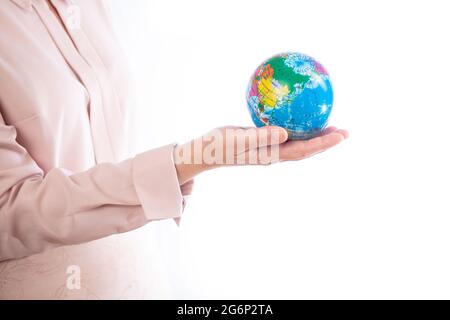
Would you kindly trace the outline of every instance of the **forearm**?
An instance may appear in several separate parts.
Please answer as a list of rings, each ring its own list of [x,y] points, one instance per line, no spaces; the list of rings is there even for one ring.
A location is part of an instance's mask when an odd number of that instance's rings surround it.
[[[119,163],[101,163],[85,171],[71,174],[59,168],[54,168],[45,174],[28,156],[14,169],[0,171],[2,177],[0,185],[0,261],[24,257],[63,245],[78,244],[102,238],[114,234],[133,230],[153,220],[180,217],[183,203],[182,195],[172,160],[173,146],[169,145],[141,153]],[[3,160],[12,156],[3,150]]]

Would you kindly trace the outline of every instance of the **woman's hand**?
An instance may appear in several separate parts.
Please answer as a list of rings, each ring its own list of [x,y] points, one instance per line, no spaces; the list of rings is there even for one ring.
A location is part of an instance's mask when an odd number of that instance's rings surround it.
[[[246,165],[266,165],[278,162],[300,160],[324,151],[340,143],[348,137],[348,131],[331,127],[323,131],[321,135],[309,140],[293,140],[287,141],[288,135],[284,128],[273,126],[267,126],[259,128],[252,127],[248,128],[230,126],[215,129],[200,137],[182,145],[178,145],[175,149],[175,161],[179,182],[183,184],[204,171],[223,166]]]

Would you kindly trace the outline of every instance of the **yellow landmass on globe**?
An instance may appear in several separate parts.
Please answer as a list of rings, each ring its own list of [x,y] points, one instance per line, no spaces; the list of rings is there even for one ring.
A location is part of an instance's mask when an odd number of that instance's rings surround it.
[[[279,98],[283,97],[289,93],[289,89],[287,85],[281,86],[274,86],[272,77],[267,78],[263,77],[258,84],[258,91],[261,96],[261,103],[271,108],[275,107]]]

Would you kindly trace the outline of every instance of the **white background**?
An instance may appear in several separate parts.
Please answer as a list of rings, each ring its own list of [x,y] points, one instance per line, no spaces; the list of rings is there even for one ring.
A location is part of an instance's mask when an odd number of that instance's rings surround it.
[[[299,51],[317,58],[328,69],[334,85],[335,102],[331,123],[350,130],[351,138],[336,148],[301,162],[278,164],[270,167],[228,168],[206,173],[197,178],[194,192],[185,211],[181,227],[177,228],[172,221],[159,222],[153,227],[170,277],[175,298],[425,298],[450,298],[450,217],[449,192],[450,134],[447,128],[450,111],[449,93],[450,55],[449,39],[450,21],[447,1],[302,1],[298,0],[252,1],[115,0],[110,2],[118,33],[122,40],[134,71],[137,86],[136,127],[139,151],[173,142],[183,142],[222,125],[252,125],[245,103],[245,90],[250,76],[259,63],[273,54],[285,51]]]

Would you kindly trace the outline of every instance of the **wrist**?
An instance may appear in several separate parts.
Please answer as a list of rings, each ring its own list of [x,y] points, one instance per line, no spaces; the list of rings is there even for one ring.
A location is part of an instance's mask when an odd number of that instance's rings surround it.
[[[196,156],[194,153],[199,151],[195,149],[195,141],[191,141],[191,142],[180,145],[176,145],[174,149],[174,161],[180,186],[197,175],[203,172],[218,167],[214,164],[206,164],[203,160],[202,154]]]

